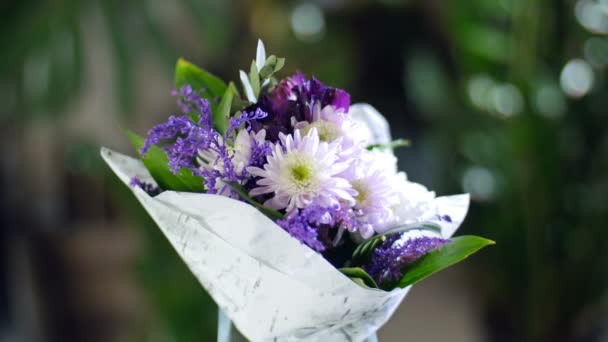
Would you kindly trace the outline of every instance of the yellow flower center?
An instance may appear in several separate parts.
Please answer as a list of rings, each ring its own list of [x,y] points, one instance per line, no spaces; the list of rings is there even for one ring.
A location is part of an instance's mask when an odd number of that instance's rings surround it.
[[[308,181],[311,177],[312,175],[312,171],[310,167],[304,164],[298,164],[300,165],[296,165],[291,168],[291,172],[293,179],[297,181],[297,182],[304,183]]]

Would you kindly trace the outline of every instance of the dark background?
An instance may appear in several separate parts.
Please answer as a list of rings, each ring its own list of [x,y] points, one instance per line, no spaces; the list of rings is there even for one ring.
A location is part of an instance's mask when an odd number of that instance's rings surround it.
[[[400,165],[412,180],[426,184],[440,195],[470,192],[474,202],[460,233],[485,235],[498,243],[470,260],[418,285],[379,335],[381,341],[608,341],[608,90],[606,83],[608,53],[608,1],[491,0],[411,1],[320,0],[316,1],[90,0],[3,1],[0,5],[0,331],[0,341],[211,341],[215,338],[216,308],[127,190],[99,159],[100,145],[126,152],[132,151],[121,130],[128,127],[142,133],[176,109],[171,96],[173,64],[180,55],[227,79],[238,80],[237,68],[246,68],[254,56],[257,37],[264,39],[268,51],[288,58],[284,76],[298,69],[351,92],[355,102],[370,102],[390,120],[394,136],[411,139],[412,147],[399,150]]]

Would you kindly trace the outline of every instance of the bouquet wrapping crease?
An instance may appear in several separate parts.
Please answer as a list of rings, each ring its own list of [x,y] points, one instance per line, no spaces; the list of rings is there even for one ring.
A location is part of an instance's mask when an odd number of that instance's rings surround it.
[[[412,211],[407,223],[401,223],[391,241],[391,230],[364,231],[374,219],[375,212],[357,208],[350,194],[358,194],[354,189],[346,188],[349,192],[328,188],[343,197],[326,208],[349,208],[349,217],[356,217],[359,230],[333,219],[322,216],[323,222],[305,221],[306,230],[320,234],[329,227],[330,239],[320,243],[320,236],[301,238],[290,229],[290,220],[274,221],[265,206],[267,202],[280,210],[271,212],[292,219],[303,213],[310,198],[308,194],[286,204],[279,201],[279,191],[274,198],[255,187],[255,182],[268,185],[272,181],[262,176],[278,162],[270,160],[273,152],[281,158],[287,158],[293,146],[304,141],[310,141],[323,130],[333,123],[319,118],[325,115],[345,115],[336,108],[347,106],[349,125],[360,127],[357,134],[364,135],[367,146],[391,145],[389,125],[382,115],[368,104],[349,105],[340,90],[324,88],[323,96],[315,100],[314,96],[303,102],[315,111],[313,122],[282,121],[275,147],[265,154],[264,168],[232,165],[242,151],[227,133],[218,139],[214,130],[203,130],[196,134],[197,142],[214,137],[218,155],[212,156],[199,145],[192,174],[215,178],[206,185],[207,193],[176,191],[165,187],[160,193],[151,191],[160,185],[148,164],[103,147],[101,153],[103,158],[120,179],[131,188],[134,194],[202,285],[245,337],[253,341],[362,341],[377,331],[391,316],[415,282],[462,259],[488,243],[483,242],[464,252],[450,250],[446,244],[465,218],[469,204],[469,195],[430,197],[422,210]],[[263,92],[282,99],[280,90],[287,90],[289,106],[294,106],[296,96],[304,97],[302,88],[282,88],[274,80],[269,78],[281,63],[273,56],[266,59],[262,46],[249,76],[240,72],[248,103],[258,107],[255,112],[244,104],[235,116],[251,121],[246,128],[238,128],[241,121],[230,119],[239,132],[235,139],[251,136],[251,143],[256,144],[261,132],[273,135],[273,125],[259,109],[280,110],[272,106],[263,107]],[[368,251],[372,260],[379,255],[397,255],[392,259],[377,259],[389,264],[387,270],[354,261],[361,248]],[[173,129],[170,136],[162,136],[173,144],[165,150],[167,155],[183,162],[184,140],[171,140],[177,134],[187,132]],[[358,244],[352,260],[337,261],[320,252],[340,248],[347,249]],[[233,178],[250,193],[225,191],[230,184],[226,164],[242,173]],[[418,272],[407,281],[395,282],[394,270],[396,266]],[[231,83],[225,95],[214,109],[224,108],[229,116],[233,96]],[[340,98],[338,104],[326,106],[321,114],[319,105],[328,94]],[[195,97],[195,102],[208,114],[210,101]],[[312,177],[309,169],[292,169],[298,177]],[[325,203],[334,199],[321,192],[315,203]],[[360,148],[342,149],[340,158],[353,158],[351,150]],[[317,138],[312,150],[331,147]],[[416,259],[428,254],[428,263],[412,264]],[[412,236],[424,237],[420,245],[407,245],[416,239]],[[417,233],[423,226],[434,228],[431,233]],[[227,153],[225,147],[234,142],[233,152]],[[262,128],[252,128],[254,119],[259,121]],[[295,138],[286,137],[282,131],[291,131]],[[256,203],[250,198],[266,200],[265,204]],[[408,235],[405,245],[397,238]],[[209,74],[201,73],[203,80],[209,81]],[[427,242],[442,241],[437,247]],[[166,133],[168,126],[162,126],[162,134]],[[231,133],[232,126],[221,130]],[[385,153],[394,158],[389,148]],[[299,133],[308,131],[303,139]],[[189,122],[183,127],[195,127]],[[180,120],[172,117],[170,123]],[[193,165],[190,159],[184,165]]]

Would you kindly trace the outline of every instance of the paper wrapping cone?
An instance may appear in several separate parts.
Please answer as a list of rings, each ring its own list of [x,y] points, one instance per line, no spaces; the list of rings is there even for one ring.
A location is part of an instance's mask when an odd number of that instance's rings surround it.
[[[390,317],[408,292],[410,287],[389,292],[361,287],[339,272],[319,254],[302,244],[249,204],[218,195],[166,191],[153,198],[138,187],[131,187],[134,194],[202,285],[245,337],[253,341],[361,341],[377,331]],[[102,157],[123,182],[128,185],[133,177],[155,184],[143,162],[102,147]],[[468,195],[436,198],[442,213],[450,215],[452,222],[437,222],[442,228],[442,236],[450,236],[463,220],[468,208]]]

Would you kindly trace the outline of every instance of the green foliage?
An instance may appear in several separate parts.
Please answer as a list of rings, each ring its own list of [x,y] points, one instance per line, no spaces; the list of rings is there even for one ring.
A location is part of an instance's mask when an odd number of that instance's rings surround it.
[[[373,288],[378,288],[377,284],[371,276],[360,267],[348,267],[346,268],[340,268],[339,271],[348,277],[356,283],[364,287]]]
[[[387,144],[372,144],[365,147],[369,150],[373,150],[377,149],[382,150],[392,150],[401,147],[406,147],[410,146],[410,141],[405,139],[396,139]]]
[[[190,170],[183,169],[179,170],[177,174],[173,174],[169,168],[168,163],[168,159],[164,151],[160,148],[156,146],[152,146],[148,151],[145,156],[141,156],[142,161],[150,173],[161,189],[168,190],[190,192],[204,192],[203,178],[198,176],[194,176]],[[135,133],[127,130],[126,133],[128,137],[138,153],[144,142],[143,138]]]
[[[178,89],[184,85],[190,85],[195,91],[206,90],[200,95],[214,103],[214,98],[223,96],[226,90],[227,86],[223,80],[203,69],[189,62],[182,58],[180,58],[176,64],[175,75],[175,84]]]
[[[218,104],[217,99],[221,99],[225,103],[230,103],[234,93],[237,91],[233,86],[233,91],[230,90],[223,80],[203,69],[181,58],[177,62],[175,69],[175,85],[178,90],[185,85],[189,85],[203,98],[209,101],[212,113],[214,128],[220,132],[224,132],[228,125],[228,120],[220,109],[221,103]],[[223,97],[230,97],[230,102],[228,102],[228,98]]]
[[[403,288],[416,283],[465,259],[469,256],[475,253],[486,246],[493,245],[494,241],[476,236],[460,236],[451,239],[451,241],[437,250],[429,253],[418,260],[406,269],[402,277],[397,286]]]
[[[218,132],[225,133],[229,126],[229,119],[231,112],[233,101],[238,95],[236,88],[233,82],[230,82],[222,97],[217,110],[212,113],[212,117],[214,126]]]
[[[368,261],[374,249],[384,242],[389,235],[400,233],[403,233],[410,230],[428,230],[441,233],[441,228],[433,224],[426,223],[421,225],[397,227],[382,234],[374,236],[358,245],[353,252],[350,263],[352,265],[362,265]]]
[[[255,97],[258,98],[260,94],[260,77],[255,61],[252,61],[250,68],[249,77],[250,83],[252,87]]]
[[[421,258],[414,263],[405,267],[403,275],[399,281],[382,284],[381,288],[387,290],[391,290],[397,287],[403,288],[416,283],[461,261],[485,247],[495,243],[490,240],[476,236],[461,236],[451,239],[451,241],[437,250],[431,252]],[[375,248],[385,241],[387,235],[399,233],[413,229],[421,229],[418,227],[410,227],[406,228],[400,228],[384,234],[376,236],[360,244],[354,251],[351,263],[354,267],[341,268],[340,271],[352,279],[357,283],[366,287],[379,288],[372,278],[360,267],[368,262]]]
[[[434,274],[462,261],[486,246],[493,245],[494,241],[471,235],[467,235],[456,237],[451,239],[451,241],[437,250],[429,253],[410,265],[406,266],[403,271],[403,275],[399,281],[382,284],[381,288],[385,290],[389,291],[397,287],[404,288],[408,286],[413,285]],[[360,267],[346,267],[339,270],[359,285],[372,288],[380,288],[369,274]],[[383,234],[378,237],[371,239],[366,243],[360,244],[354,254],[359,254],[358,260],[363,260],[363,255],[368,258],[376,247],[386,238]]]
[[[264,65],[260,71],[259,69],[259,76],[263,79],[267,79],[271,77],[276,73],[282,69],[285,64],[285,58],[278,58],[274,55],[270,55],[266,60]]]

